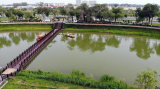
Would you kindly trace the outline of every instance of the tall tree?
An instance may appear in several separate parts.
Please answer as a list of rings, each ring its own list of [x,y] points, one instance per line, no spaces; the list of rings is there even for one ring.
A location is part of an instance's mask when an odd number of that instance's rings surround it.
[[[28,19],[33,17],[33,16],[32,12],[26,12],[25,11],[24,16],[27,21]]]
[[[17,11],[16,15],[20,18],[23,18],[24,12],[21,10],[17,10]]]
[[[108,8],[106,4],[95,4],[97,5],[93,6],[93,10],[96,18],[98,18],[101,22],[103,18],[102,14],[103,12],[107,12],[108,10]]]
[[[70,9],[69,14],[72,18],[72,23],[73,21],[73,16],[77,15],[76,14],[75,10],[71,10]]]
[[[149,19],[149,24],[151,22],[151,26],[152,24],[153,16],[154,17],[158,15],[159,8],[158,5],[153,4],[155,5],[151,4],[146,4],[143,9],[143,12],[145,13],[143,13],[145,16],[146,17]],[[151,19],[152,19],[152,20],[151,20]]]
[[[77,9],[81,10],[80,11],[80,17],[81,15],[83,19],[82,19],[85,23],[87,20],[86,19],[88,8],[89,8],[87,4],[84,3],[80,5]]]
[[[50,12],[51,12],[50,8],[46,7],[38,7],[37,10],[37,14],[42,14],[43,18],[43,22],[45,17],[46,15],[48,17]]]
[[[6,10],[6,9],[0,6],[0,15],[1,15],[5,14]]]
[[[135,16],[137,17],[136,20],[136,22],[138,22],[142,21],[143,24],[144,19],[145,19],[143,10],[141,8],[137,8],[135,12]]]
[[[124,16],[123,12],[124,14],[123,8],[118,7],[118,8],[113,7],[112,10],[112,11],[114,14],[115,23],[118,18],[120,18],[124,17]]]

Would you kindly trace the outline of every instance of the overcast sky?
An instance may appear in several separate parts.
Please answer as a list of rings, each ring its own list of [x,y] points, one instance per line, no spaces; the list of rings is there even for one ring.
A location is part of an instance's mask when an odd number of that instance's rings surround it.
[[[76,2],[76,0],[0,0],[0,4],[10,4],[14,3],[27,2],[29,4],[33,4],[38,2],[51,3],[66,3],[64,4],[70,3],[75,4]],[[134,4],[144,4],[142,5],[149,3],[153,4],[157,4],[160,5],[160,0],[96,0],[98,4],[99,3],[108,3],[106,4],[111,3],[116,3],[123,4],[121,3],[125,4],[123,3]]]

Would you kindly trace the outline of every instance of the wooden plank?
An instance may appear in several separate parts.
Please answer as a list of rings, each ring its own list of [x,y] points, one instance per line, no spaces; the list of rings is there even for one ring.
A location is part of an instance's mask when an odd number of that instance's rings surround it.
[[[9,68],[5,70],[2,74],[9,74],[13,73],[17,71],[17,69],[13,68]]]

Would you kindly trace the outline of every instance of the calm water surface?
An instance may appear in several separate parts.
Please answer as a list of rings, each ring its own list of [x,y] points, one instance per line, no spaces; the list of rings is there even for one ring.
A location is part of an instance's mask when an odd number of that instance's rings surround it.
[[[41,53],[33,60],[31,64],[28,65],[27,70],[36,70],[40,68],[44,71],[53,71],[57,70],[62,73],[71,73],[72,69],[77,69],[87,73],[87,75],[93,74],[96,79],[99,79],[101,75],[105,74],[109,74],[115,76],[117,80],[121,79],[125,79],[127,83],[132,85],[138,73],[147,69],[148,68],[155,69],[159,71],[160,73],[160,39],[138,36],[127,36],[107,34],[85,33],[69,33],[75,36],[75,38],[74,39],[65,37],[66,32],[61,32],[63,33],[59,33],[55,39],[53,39],[51,43],[47,45]],[[36,37],[37,35],[43,33],[43,34],[47,32],[16,32],[14,33],[0,33],[0,66],[3,67],[17,56],[36,41]]]

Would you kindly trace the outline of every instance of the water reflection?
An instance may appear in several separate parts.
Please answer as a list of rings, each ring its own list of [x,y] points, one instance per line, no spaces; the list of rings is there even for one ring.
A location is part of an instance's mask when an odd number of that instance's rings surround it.
[[[121,41],[122,40],[117,40],[117,39],[114,35],[112,38],[108,38],[108,37],[105,39],[107,44],[107,46],[109,46],[113,47],[118,48]]]
[[[20,36],[15,34],[16,33],[10,33],[9,36],[12,40],[13,43],[15,43],[15,45],[18,45],[20,41]]]
[[[34,41],[35,37],[36,34],[34,33],[29,32],[31,33],[19,33],[19,35],[23,41],[26,40],[28,41],[26,42],[30,42]]]
[[[4,48],[2,47],[7,46],[8,47],[12,45],[13,42],[15,45],[21,44],[20,43],[21,40],[25,41],[26,40],[28,42],[33,42],[35,39],[35,35],[39,34],[37,33],[30,32],[27,32],[23,33],[8,33],[9,35],[8,36],[4,35],[1,35],[0,38],[0,48]],[[3,34],[2,32],[1,34]]]
[[[155,43],[154,46],[156,53],[156,54],[160,56],[160,44]]]
[[[67,42],[68,45],[67,46],[70,50],[74,50],[75,47],[77,47],[82,51],[92,50],[90,51],[93,52],[93,53],[97,51],[103,51],[105,50],[105,46],[107,45],[113,47],[118,48],[121,40],[117,39],[117,37],[110,35],[111,36],[102,35],[86,34],[76,34],[75,33],[76,37],[75,39],[71,39],[66,37],[64,33],[61,38],[61,41],[66,42]]]
[[[5,37],[0,37],[0,48],[3,48],[5,46],[11,46],[11,41],[9,40]]]
[[[134,38],[133,44],[131,45],[130,49],[131,53],[133,51],[137,52],[136,55],[141,58],[143,59],[147,59],[151,57],[149,56],[154,53],[153,48],[152,48],[148,45],[150,45],[150,40],[149,40],[145,38]]]

